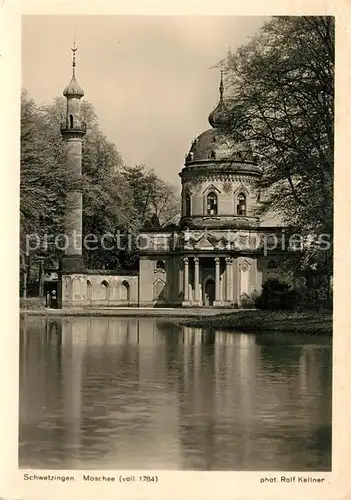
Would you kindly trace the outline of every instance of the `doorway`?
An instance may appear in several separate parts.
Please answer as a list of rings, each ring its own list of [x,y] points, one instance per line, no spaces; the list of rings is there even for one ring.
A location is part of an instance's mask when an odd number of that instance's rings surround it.
[[[204,305],[207,306],[213,306],[213,305],[215,298],[215,283],[213,279],[208,279],[205,284],[204,291]]]

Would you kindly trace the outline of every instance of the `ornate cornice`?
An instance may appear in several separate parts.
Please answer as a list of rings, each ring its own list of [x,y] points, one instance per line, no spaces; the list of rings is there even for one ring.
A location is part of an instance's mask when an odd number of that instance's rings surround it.
[[[256,184],[258,175],[254,174],[251,175],[247,172],[238,173],[218,172],[217,173],[211,172],[194,175],[186,175],[182,176],[182,183],[183,185],[187,183],[196,184],[206,182],[241,182],[249,184]]]
[[[261,168],[256,164],[248,162],[241,161],[235,162],[237,161],[207,160],[203,160],[201,161],[197,161],[191,162],[191,167],[188,163],[179,174],[180,178],[188,175],[191,176],[197,176],[203,174],[215,173],[220,174],[240,173],[244,172],[253,175],[257,176],[261,175]]]

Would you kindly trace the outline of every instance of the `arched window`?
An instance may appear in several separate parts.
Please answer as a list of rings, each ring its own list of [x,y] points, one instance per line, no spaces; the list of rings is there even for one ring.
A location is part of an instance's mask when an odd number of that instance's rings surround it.
[[[237,198],[237,215],[245,216],[246,214],[246,196],[242,193],[240,193]]]
[[[124,300],[129,301],[130,299],[130,286],[128,282],[127,281],[123,281],[121,285],[120,296],[121,300]]]
[[[72,130],[73,126],[73,116],[71,113],[69,118],[70,120],[70,127]]]
[[[187,217],[191,215],[191,198],[189,193],[186,193],[185,196],[185,216]]]
[[[210,156],[210,158],[215,159],[216,157],[216,152],[213,150],[212,149]]]
[[[207,215],[217,215],[218,211],[217,196],[215,193],[211,192],[207,195]]]
[[[110,292],[110,288],[108,282],[104,280],[101,284],[102,291],[103,297],[103,299],[108,300],[109,298]]]
[[[162,270],[166,269],[165,268],[165,264],[164,261],[160,260],[158,260],[156,264],[156,268]]]
[[[92,299],[92,285],[90,281],[91,280],[87,280],[87,299],[90,300]]]

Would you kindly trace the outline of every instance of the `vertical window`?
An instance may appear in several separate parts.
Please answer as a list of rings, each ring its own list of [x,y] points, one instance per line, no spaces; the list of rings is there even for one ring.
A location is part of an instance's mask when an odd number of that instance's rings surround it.
[[[128,282],[124,281],[123,281],[121,285],[120,296],[121,300],[124,300],[129,301],[130,299],[130,286]]]
[[[70,117],[70,128],[73,128],[73,116],[71,113],[69,119]]]
[[[185,215],[186,217],[190,216],[191,212],[191,201],[190,194],[188,193],[186,193],[185,198]]]
[[[218,211],[217,196],[215,193],[212,192],[207,195],[207,215],[217,215]]]
[[[109,301],[110,289],[108,282],[104,280],[101,284],[102,294],[102,298]]]
[[[87,280],[87,299],[90,300],[92,299],[92,285],[90,281],[91,280]]]
[[[245,216],[246,214],[246,196],[242,193],[240,193],[237,198],[237,215]]]

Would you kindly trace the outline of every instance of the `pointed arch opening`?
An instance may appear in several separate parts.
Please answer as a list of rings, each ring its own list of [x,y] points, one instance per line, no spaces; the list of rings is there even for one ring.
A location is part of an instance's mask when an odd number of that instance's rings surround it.
[[[90,280],[87,280],[87,300],[92,300],[92,284]]]
[[[130,286],[128,282],[127,281],[123,281],[121,284],[120,295],[121,300],[129,302],[130,300]]]
[[[72,130],[73,126],[73,116],[71,113],[69,116],[69,126]]]
[[[156,264],[156,269],[161,270],[165,270],[165,262],[161,260],[158,260]]]
[[[246,207],[246,196],[244,193],[240,192],[237,197],[237,211],[236,209],[237,215],[244,216],[246,215],[247,208]]]
[[[105,300],[109,300],[110,292],[110,288],[109,284],[105,279],[103,282],[102,280],[101,286],[102,294],[102,298]]]
[[[207,215],[217,215],[218,213],[218,198],[216,193],[212,191],[207,194],[206,201],[206,211]]]

